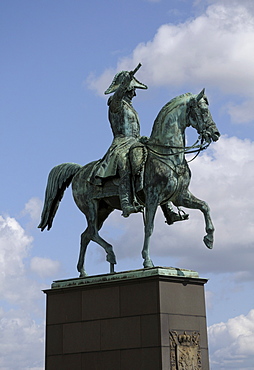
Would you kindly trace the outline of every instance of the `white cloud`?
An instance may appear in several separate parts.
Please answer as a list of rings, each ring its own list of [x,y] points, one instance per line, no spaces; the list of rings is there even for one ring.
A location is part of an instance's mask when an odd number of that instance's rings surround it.
[[[242,93],[246,94],[253,93],[250,82],[254,80],[253,73],[254,68],[252,62],[254,54],[252,43],[254,32],[254,21],[252,17],[244,6],[228,6],[216,4],[207,9],[206,13],[194,19],[178,25],[166,24],[159,28],[153,40],[145,44],[141,44],[136,47],[131,58],[127,58],[120,63],[119,69],[124,68],[130,69],[140,61],[144,64],[142,72],[146,75],[147,83],[158,85],[179,85],[195,83],[199,85],[203,83],[220,88],[223,92],[232,93]]]
[[[11,370],[11,369],[22,370],[26,369],[35,370],[43,370],[43,354],[44,332],[44,324],[38,324],[33,320],[31,319],[30,314],[22,310],[10,310],[8,313],[1,310],[0,317],[0,330],[1,334],[0,339],[0,369]]]
[[[254,349],[253,345],[254,339],[254,308],[246,316],[242,315],[236,317],[228,320],[226,323],[221,322],[213,325],[208,328],[209,346],[212,369],[236,369],[238,370],[251,368],[254,362]]]
[[[32,245],[33,238],[25,233],[24,229],[20,225],[14,218],[8,217],[4,218],[0,215],[0,267],[1,271],[0,278],[0,287],[1,299],[6,301],[10,304],[14,304],[23,307],[23,309],[28,308],[37,310],[35,301],[40,299],[41,293],[40,285],[36,281],[31,281],[27,275],[27,267],[25,262],[29,255]]]
[[[236,7],[239,5],[243,5],[247,8],[250,13],[254,13],[254,5],[252,0],[204,0],[208,5],[209,4],[216,3],[225,5],[226,6],[231,6],[229,5]],[[203,0],[199,0],[199,1],[203,1]]]
[[[0,279],[0,289],[3,289],[3,279],[7,280],[12,277],[20,275],[24,272],[24,264],[23,259],[27,256],[28,252],[31,247],[32,237],[26,235],[24,229],[20,225],[14,218],[9,217],[3,218],[0,214],[0,268],[1,272]]]
[[[140,61],[143,65],[138,77],[150,86],[188,86],[189,89],[202,87],[220,89],[223,93],[236,95],[248,100],[240,105],[229,105],[228,110],[230,115],[234,116],[233,121],[237,123],[252,121],[254,116],[253,106],[254,94],[253,90],[254,80],[254,50],[253,46],[254,32],[254,17],[250,10],[253,6],[250,2],[221,1],[209,6],[206,12],[195,18],[180,24],[165,24],[161,26],[152,40],[146,43],[139,44],[134,50],[131,56],[120,60],[115,71],[107,70],[97,79],[91,78],[89,82],[91,87],[102,93],[110,83],[115,72],[121,70],[132,70]]]
[[[38,280],[34,280],[30,276],[31,269],[42,277],[48,276],[56,271],[59,266],[59,262],[37,257],[33,257],[29,262],[33,239],[25,231],[15,219],[10,217],[4,217],[0,215],[0,324],[0,368],[8,370],[15,369],[20,369],[42,370],[43,366],[44,334],[44,316],[45,312],[44,301],[45,298],[42,292],[43,286]],[[28,203],[31,205],[27,207],[32,215],[36,207],[37,201]]]
[[[38,225],[39,222],[42,209],[42,202],[39,198],[33,197],[25,204],[25,207],[23,211],[22,212],[22,216],[29,215],[31,221],[30,226],[32,227],[36,225]]]
[[[58,261],[54,261],[48,258],[37,257],[33,257],[31,260],[30,265],[32,271],[36,273],[41,277],[45,277],[52,276],[58,272],[60,267],[60,262]]]
[[[227,111],[231,118],[232,122],[237,124],[246,123],[253,121],[254,113],[254,109],[253,100],[249,99],[240,104],[232,103],[232,102],[227,105]]]

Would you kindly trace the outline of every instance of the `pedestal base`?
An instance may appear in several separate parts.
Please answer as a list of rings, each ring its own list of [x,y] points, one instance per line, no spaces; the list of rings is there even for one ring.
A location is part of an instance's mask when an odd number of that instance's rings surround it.
[[[197,273],[192,271],[176,269],[155,267],[151,269],[140,270],[77,279],[71,279],[54,282],[51,289],[45,291],[47,296],[46,339],[46,370],[80,370],[168,370],[195,369],[209,370],[207,336],[204,290],[204,285],[208,280],[199,278]]]

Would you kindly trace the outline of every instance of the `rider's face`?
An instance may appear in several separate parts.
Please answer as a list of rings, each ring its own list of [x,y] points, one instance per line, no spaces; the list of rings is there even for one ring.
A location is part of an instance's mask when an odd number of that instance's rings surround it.
[[[135,96],[136,96],[135,88],[132,89],[127,91],[127,95],[129,99],[131,99]]]

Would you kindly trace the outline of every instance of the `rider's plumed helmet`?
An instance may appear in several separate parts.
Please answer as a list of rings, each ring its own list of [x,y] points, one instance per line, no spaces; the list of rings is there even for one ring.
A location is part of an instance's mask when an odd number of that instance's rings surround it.
[[[126,76],[127,71],[122,71],[118,73],[117,73],[114,78],[111,84],[108,88],[104,93],[104,94],[108,94],[113,93],[116,91],[123,81],[125,76]],[[147,86],[144,84],[140,82],[133,76],[128,89],[137,88],[143,89],[147,89]]]

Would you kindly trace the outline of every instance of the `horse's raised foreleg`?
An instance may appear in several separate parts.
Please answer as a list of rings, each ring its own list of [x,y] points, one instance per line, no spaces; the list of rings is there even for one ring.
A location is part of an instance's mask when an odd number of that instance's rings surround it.
[[[210,209],[207,203],[204,201],[197,198],[189,191],[182,193],[179,197],[174,203],[177,206],[182,206],[188,208],[194,209],[198,209],[203,213],[205,221],[205,229],[207,234],[204,236],[203,240],[205,244],[209,249],[213,249],[214,233],[214,228],[210,214]]]
[[[157,202],[151,202],[148,204],[146,204],[144,222],[144,242],[142,252],[142,256],[144,260],[143,264],[144,268],[150,268],[155,266],[150,258],[149,251],[150,239],[153,232],[154,224],[154,220],[157,208]]]

